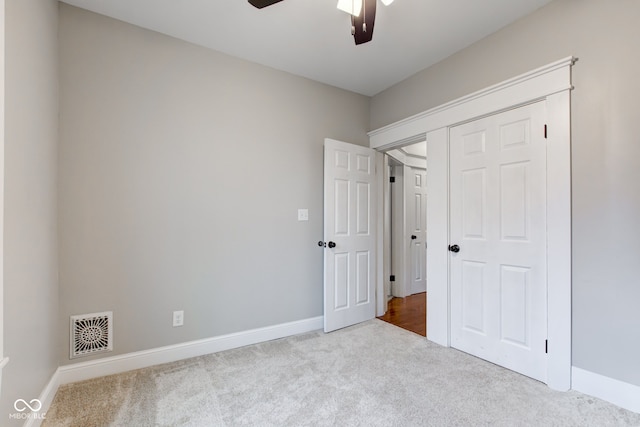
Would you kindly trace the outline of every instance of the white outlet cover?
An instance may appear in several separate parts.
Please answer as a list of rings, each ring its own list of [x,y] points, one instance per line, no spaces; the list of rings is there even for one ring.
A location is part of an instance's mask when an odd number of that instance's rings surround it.
[[[308,209],[298,209],[298,221],[308,221],[309,219],[309,214]]]
[[[173,326],[175,327],[184,325],[184,311],[174,311],[173,314]]]

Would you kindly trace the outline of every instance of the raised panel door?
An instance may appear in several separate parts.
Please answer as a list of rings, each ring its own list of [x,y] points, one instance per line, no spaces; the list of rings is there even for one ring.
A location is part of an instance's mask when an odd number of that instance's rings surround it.
[[[543,133],[545,112],[543,103],[537,103],[467,123],[450,129],[450,242],[459,246],[459,252],[450,252],[451,320],[451,346],[542,381],[546,381],[546,363],[545,342],[547,334],[546,235],[546,141]]]
[[[371,319],[375,316],[375,203],[376,197],[375,152],[368,148],[328,139],[325,143],[324,194],[324,241],[333,243],[324,247],[324,323],[326,332],[338,329]]]

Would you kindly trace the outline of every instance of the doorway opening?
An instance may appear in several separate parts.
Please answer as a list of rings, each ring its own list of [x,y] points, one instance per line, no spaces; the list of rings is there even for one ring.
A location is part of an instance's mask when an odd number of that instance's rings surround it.
[[[384,154],[384,166],[387,177],[384,187],[384,230],[385,238],[384,259],[385,279],[384,294],[386,298],[386,313],[380,319],[426,337],[426,199],[426,154],[427,146],[425,140],[406,146],[389,150]]]
[[[397,297],[393,297],[388,301],[387,312],[382,316],[377,318],[381,320],[417,334],[426,337],[426,292],[415,294],[403,298]]]

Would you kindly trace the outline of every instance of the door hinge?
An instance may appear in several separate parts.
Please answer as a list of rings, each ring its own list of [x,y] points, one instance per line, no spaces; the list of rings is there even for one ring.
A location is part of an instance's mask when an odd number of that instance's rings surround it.
[[[395,282],[395,275],[390,275],[390,282]]]
[[[548,354],[548,340],[545,340],[545,354]]]
[[[544,138],[547,139],[547,126],[545,123],[544,128]]]
[[[395,183],[395,177],[390,177],[390,183]]]

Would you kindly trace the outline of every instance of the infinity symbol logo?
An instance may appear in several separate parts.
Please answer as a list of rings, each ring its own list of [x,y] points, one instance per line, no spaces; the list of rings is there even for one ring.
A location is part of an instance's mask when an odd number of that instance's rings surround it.
[[[27,408],[34,412],[39,411],[42,407],[41,401],[37,399],[32,399],[29,403],[23,399],[17,399],[14,403],[15,410],[19,412],[23,412],[27,410]]]

